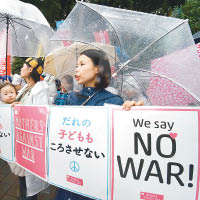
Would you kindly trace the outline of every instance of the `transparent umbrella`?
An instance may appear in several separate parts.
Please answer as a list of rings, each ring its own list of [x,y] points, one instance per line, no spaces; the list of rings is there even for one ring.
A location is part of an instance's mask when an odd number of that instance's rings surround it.
[[[108,52],[107,54],[117,58],[113,66],[113,77],[111,84],[125,100],[130,99],[143,99],[145,103],[151,105],[174,106],[198,105],[200,101],[200,68],[199,70],[200,63],[189,25],[187,20],[183,20],[175,18],[167,17],[121,9],[80,2],[78,2],[58,30],[51,39],[55,41],[68,41],[68,43],[78,41],[90,44],[95,42],[98,43],[108,44],[114,47],[114,52]],[[102,51],[105,47],[102,45]]]
[[[28,57],[33,56],[43,56],[49,51],[48,44],[49,39],[54,33],[50,27],[49,24],[41,12],[36,7],[31,4],[20,2],[22,1],[5,0],[1,0],[0,13],[0,54],[1,58],[5,56],[6,64],[5,68],[6,76],[8,73],[7,64],[8,56]]]

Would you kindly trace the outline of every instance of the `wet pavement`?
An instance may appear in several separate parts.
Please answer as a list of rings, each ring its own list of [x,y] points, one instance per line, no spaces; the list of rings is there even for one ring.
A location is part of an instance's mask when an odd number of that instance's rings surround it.
[[[16,176],[11,172],[7,162],[6,162],[0,158],[0,200],[19,200],[19,189],[18,176]],[[56,187],[55,189],[55,187],[51,185],[48,189],[44,191],[39,193],[38,198],[38,200],[53,200],[55,196]]]

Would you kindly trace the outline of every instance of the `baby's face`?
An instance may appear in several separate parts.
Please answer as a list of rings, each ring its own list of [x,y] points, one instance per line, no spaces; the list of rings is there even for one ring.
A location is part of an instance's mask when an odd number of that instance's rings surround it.
[[[9,104],[13,103],[15,101],[16,97],[16,92],[14,88],[8,85],[4,87],[3,87],[0,92],[1,100],[1,101],[6,103]]]

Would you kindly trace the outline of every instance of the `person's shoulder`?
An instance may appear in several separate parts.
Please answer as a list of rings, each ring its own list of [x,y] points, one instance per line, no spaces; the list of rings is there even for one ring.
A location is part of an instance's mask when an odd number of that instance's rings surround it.
[[[121,98],[119,95],[105,89],[101,90],[100,93],[102,93],[102,94],[110,97],[110,96],[118,98]]]
[[[105,103],[115,104],[118,105],[122,105],[124,102],[122,98],[118,95],[117,94],[113,94],[113,93],[104,89],[105,90],[101,90],[100,95],[102,95],[104,97],[105,101]]]
[[[82,98],[79,92],[77,91],[72,91],[68,93],[66,98],[65,105],[80,105],[81,103],[79,102],[82,102]]]
[[[35,90],[43,90],[48,89],[48,84],[44,81],[38,81],[33,88]]]

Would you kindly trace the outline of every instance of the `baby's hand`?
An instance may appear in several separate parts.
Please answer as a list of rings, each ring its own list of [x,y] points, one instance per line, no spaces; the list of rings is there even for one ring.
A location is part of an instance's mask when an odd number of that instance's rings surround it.
[[[11,107],[13,107],[18,104],[21,104],[21,102],[13,102],[11,105]]]

